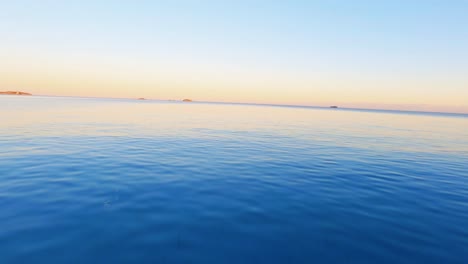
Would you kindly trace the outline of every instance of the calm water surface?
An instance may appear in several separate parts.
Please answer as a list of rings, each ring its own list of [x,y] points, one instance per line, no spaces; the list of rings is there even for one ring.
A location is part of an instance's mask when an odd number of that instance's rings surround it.
[[[468,117],[461,116],[298,108],[125,100],[2,96],[0,102],[0,263],[461,263],[468,263]]]

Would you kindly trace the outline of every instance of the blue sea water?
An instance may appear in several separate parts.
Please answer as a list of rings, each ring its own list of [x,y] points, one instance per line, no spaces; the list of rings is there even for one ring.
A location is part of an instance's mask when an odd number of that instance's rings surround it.
[[[425,263],[468,263],[468,116],[461,115],[309,108],[101,99],[2,96],[0,103],[0,263]]]

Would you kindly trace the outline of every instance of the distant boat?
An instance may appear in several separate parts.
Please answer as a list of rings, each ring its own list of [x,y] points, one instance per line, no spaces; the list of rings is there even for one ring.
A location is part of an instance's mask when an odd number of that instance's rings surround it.
[[[330,106],[330,108],[338,108],[338,106]]]

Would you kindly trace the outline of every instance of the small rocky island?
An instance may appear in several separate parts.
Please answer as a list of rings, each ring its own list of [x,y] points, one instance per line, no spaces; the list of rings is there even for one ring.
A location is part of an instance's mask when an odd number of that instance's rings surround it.
[[[330,106],[330,108],[338,108],[338,106]]]
[[[147,100],[144,98],[139,98],[136,100]]]
[[[32,94],[24,92],[18,91],[0,91],[0,95],[22,95],[31,96]]]
[[[184,99],[181,101],[186,102],[192,102],[192,100],[190,99]]]

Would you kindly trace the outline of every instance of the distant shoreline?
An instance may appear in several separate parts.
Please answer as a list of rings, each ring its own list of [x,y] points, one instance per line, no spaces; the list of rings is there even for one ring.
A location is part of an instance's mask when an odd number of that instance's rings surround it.
[[[301,108],[308,109],[306,108],[315,109],[343,111],[361,111],[372,112],[401,113],[418,114],[423,115],[427,114],[440,115],[446,115],[455,116],[468,117],[468,112],[446,112],[414,110],[394,109],[365,108],[349,107],[330,108],[330,106],[304,105],[279,104],[259,103],[237,102],[204,101],[192,101],[192,103],[220,104],[233,105],[267,106],[276,107]],[[138,101],[139,98],[119,97],[104,97],[82,96],[51,95],[46,95],[41,94],[37,95],[34,95],[34,97],[59,97],[68,98],[91,99],[98,99],[121,100],[133,100]],[[167,99],[157,99],[145,98],[144,102],[145,101],[172,102],[172,103],[183,102],[183,100]],[[0,95],[16,95],[14,94],[3,94],[6,92],[0,92]],[[33,95],[26,93],[22,95]]]
[[[18,91],[0,91],[0,95],[16,95],[27,96],[31,96],[32,94],[30,93]]]

